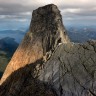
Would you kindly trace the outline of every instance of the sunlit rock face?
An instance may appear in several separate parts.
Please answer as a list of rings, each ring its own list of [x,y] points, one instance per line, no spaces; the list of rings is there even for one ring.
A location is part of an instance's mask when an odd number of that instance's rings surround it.
[[[29,30],[25,36],[22,42],[16,51],[7,67],[4,73],[0,83],[2,83],[11,73],[20,68],[25,66],[26,64],[30,64],[35,62],[39,59],[43,59],[43,57],[45,62],[46,60],[46,53],[48,56],[49,52],[51,57],[51,54],[54,50],[56,46],[60,43],[66,43],[70,42],[70,41],[66,33],[66,31],[62,23],[62,18],[60,14],[60,12],[57,7],[57,6],[52,4],[50,5],[46,5],[48,6],[41,7],[33,11],[32,18]]]

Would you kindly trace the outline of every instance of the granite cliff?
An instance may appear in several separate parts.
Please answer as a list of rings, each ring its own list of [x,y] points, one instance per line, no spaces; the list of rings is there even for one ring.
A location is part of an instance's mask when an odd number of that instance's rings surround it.
[[[0,96],[96,96],[96,41],[89,41],[83,44],[72,43],[68,37],[65,27],[64,27],[62,22],[62,18],[58,9],[56,5],[51,4],[43,7],[41,7],[33,11],[33,13],[29,31],[25,36],[22,42],[14,54],[4,73],[2,78],[0,82],[1,83],[0,90]]]

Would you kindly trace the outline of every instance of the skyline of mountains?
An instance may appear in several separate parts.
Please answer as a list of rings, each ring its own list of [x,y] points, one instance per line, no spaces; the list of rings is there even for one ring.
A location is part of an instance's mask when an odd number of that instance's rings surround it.
[[[66,26],[66,29],[68,34],[70,38],[73,42],[82,43],[80,42],[85,42],[91,39],[95,40],[96,38],[96,27],[94,26],[86,26],[80,25],[82,26],[78,26],[72,25],[74,26]],[[28,30],[28,28],[24,28],[26,29],[23,28],[21,29],[19,29],[15,30],[17,29],[13,30],[0,30],[0,39],[7,37],[9,37],[14,38],[17,43],[20,43],[22,40],[24,36]]]

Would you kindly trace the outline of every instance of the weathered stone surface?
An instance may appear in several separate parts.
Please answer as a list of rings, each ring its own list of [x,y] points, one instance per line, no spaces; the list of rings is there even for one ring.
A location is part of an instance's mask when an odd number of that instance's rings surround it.
[[[15,53],[6,70],[1,80],[1,84],[3,81],[3,83],[0,87],[0,96],[58,96],[96,96],[96,41],[89,41],[83,44],[72,43],[68,38],[68,37],[65,32],[64,26],[63,26],[61,17],[60,13],[58,9],[55,5],[48,5],[38,9],[33,12],[33,18],[30,25],[30,30],[26,35],[23,41]]]
[[[96,96],[96,41],[88,41],[87,43],[83,44],[74,44],[76,43],[63,44],[57,47],[57,48],[51,58],[44,64],[44,68],[41,72],[41,75],[39,77],[40,80],[44,82],[48,82],[48,84],[51,84],[55,89],[59,96]]]
[[[38,60],[34,63],[33,64],[29,64],[23,68],[20,69],[15,72],[10,76],[7,79],[0,87],[0,96],[96,96],[96,41],[89,41],[83,44],[78,44],[72,43],[62,44],[57,47],[49,60],[44,63],[43,64],[42,60]]]
[[[2,83],[11,73],[20,68],[26,65],[27,64],[34,63],[35,61],[44,57],[45,62],[46,60],[46,54],[51,53],[58,44],[59,43],[65,43],[70,42],[66,33],[66,31],[62,23],[62,19],[60,13],[60,12],[57,7],[58,6],[56,6],[52,4],[50,5],[46,5],[48,6],[41,7],[33,11],[32,20],[31,22],[29,31],[25,36],[22,42],[17,50],[13,56],[5,71],[0,83]]]

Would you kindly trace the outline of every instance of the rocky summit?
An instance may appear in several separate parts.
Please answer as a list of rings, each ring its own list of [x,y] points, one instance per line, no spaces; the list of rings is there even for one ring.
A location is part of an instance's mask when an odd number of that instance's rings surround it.
[[[58,6],[52,5],[49,5],[42,7],[35,10],[33,12],[32,18],[29,31],[25,36],[22,42],[15,53],[7,67],[1,80],[2,83],[12,72],[13,72],[21,67],[23,67],[27,64],[30,64],[35,62],[36,60],[41,59],[47,54],[51,55],[52,52],[56,46],[60,43],[65,43],[70,42],[69,38],[68,37],[65,29],[62,23],[62,19],[60,13],[60,12],[57,7]],[[45,59],[46,61],[46,58]]]
[[[63,26],[62,19],[60,12],[56,5],[52,4],[41,7],[33,11],[32,18],[29,30],[25,36],[23,40],[14,54],[4,73],[2,78],[0,82],[1,83],[0,90],[0,96],[96,96],[96,41],[94,40],[89,41],[83,44],[75,43],[71,42],[67,34],[65,27]]]

